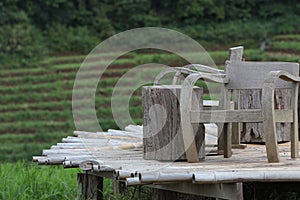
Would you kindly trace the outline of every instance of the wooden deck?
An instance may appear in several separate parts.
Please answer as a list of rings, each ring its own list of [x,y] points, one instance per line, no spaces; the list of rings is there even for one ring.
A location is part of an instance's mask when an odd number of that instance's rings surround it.
[[[63,138],[62,142],[51,147],[51,149],[43,151],[43,156],[34,156],[32,161],[47,165],[62,165],[67,168],[72,167],[79,167],[85,171],[124,182],[126,186],[139,185],[151,185],[154,187],[195,194],[199,194],[221,198],[238,199],[242,199],[242,193],[240,184],[244,182],[300,182],[300,159],[290,159],[290,143],[279,144],[281,163],[268,163],[264,145],[249,145],[244,149],[233,149],[233,157],[224,159],[222,155],[217,155],[214,148],[206,147],[206,157],[204,161],[197,163],[188,163],[184,161],[172,162],[161,162],[153,160],[143,160],[142,132],[142,127],[138,126],[127,126],[125,131],[109,130],[109,132],[93,133],[74,131],[74,137]],[[222,184],[222,190],[215,185]]]

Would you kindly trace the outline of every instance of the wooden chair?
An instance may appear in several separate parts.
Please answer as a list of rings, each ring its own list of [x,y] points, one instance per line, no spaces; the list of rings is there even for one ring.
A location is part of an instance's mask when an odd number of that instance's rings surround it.
[[[184,144],[186,151],[188,162],[198,162],[198,153],[196,149],[194,138],[193,123],[216,123],[223,124],[223,139],[224,157],[231,157],[232,153],[232,139],[231,124],[235,122],[241,123],[244,122],[263,122],[268,162],[279,162],[279,156],[277,142],[275,122],[288,122],[292,123],[291,138],[291,157],[294,158],[298,157],[298,115],[297,110],[298,98],[299,66],[297,63],[277,62],[256,62],[234,61],[226,61],[225,74],[203,73],[192,73],[185,78],[182,88],[180,101],[182,130],[184,139]],[[191,110],[191,106],[192,88],[199,79],[216,82],[222,84],[223,98],[220,100],[219,109],[198,111]],[[258,89],[262,90],[262,109],[229,110],[229,104],[233,91],[245,89]],[[274,105],[274,92],[275,88],[285,88],[290,89],[292,94],[291,109],[287,110],[275,110]]]
[[[204,73],[208,73],[221,75],[221,76],[225,74],[225,71],[200,64],[190,64],[182,67],[178,67],[168,68],[160,72],[156,77],[154,81],[154,85],[159,85],[162,78],[166,76],[167,74],[174,73],[173,79],[172,81],[172,85],[176,85],[180,84],[180,80],[191,74]],[[247,146],[240,143],[240,128],[238,123],[232,123],[232,125],[231,129],[233,137],[232,139],[233,147],[238,148],[244,148]],[[244,48],[243,46],[239,46],[237,47],[233,47],[229,49],[227,60],[232,61],[242,61],[243,59],[243,52]],[[219,135],[218,142],[218,152],[219,154],[223,154],[224,145],[223,142],[223,132],[221,132],[217,135]],[[239,102],[238,95],[237,96],[238,91],[234,91],[232,99],[233,105],[234,103],[234,108],[238,108],[238,100]],[[218,124],[219,128],[217,129],[222,130],[223,124]],[[223,93],[221,96],[224,95]],[[223,98],[222,96],[221,99]]]

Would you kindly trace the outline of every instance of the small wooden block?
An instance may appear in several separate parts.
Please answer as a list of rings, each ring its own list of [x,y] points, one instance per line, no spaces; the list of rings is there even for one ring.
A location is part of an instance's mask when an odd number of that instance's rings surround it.
[[[169,161],[182,160],[186,160],[180,120],[180,97],[181,85],[162,85],[160,86],[149,86],[143,87],[143,101],[144,123],[143,133],[144,153],[144,159],[149,159]],[[204,124],[197,124],[197,129],[195,126],[194,130],[197,130],[195,134],[195,138],[197,149],[199,152],[199,158],[202,159],[205,157],[205,146],[201,144],[204,140]],[[194,87],[194,91],[199,101],[199,109],[202,109],[203,105],[202,99],[203,89],[198,87]]]

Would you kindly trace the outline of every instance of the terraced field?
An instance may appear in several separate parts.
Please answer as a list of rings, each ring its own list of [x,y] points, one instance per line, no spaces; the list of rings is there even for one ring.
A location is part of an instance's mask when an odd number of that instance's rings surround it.
[[[2,67],[0,77],[0,90],[1,94],[0,103],[0,138],[1,142],[0,151],[0,160],[5,161],[13,161],[21,159],[29,160],[33,154],[40,154],[42,149],[48,147],[52,144],[59,141],[63,137],[67,135],[71,135],[75,128],[72,113],[72,92],[75,78],[78,69],[85,56],[79,55],[80,56],[54,57],[42,62],[40,66],[29,68],[20,68]],[[142,61],[143,55],[139,56],[132,54],[123,57],[117,60],[104,72],[97,88],[95,102],[97,113],[101,127],[105,130],[109,128],[118,128],[113,119],[110,107],[111,101],[111,97],[114,86],[122,75]],[[137,123],[142,123],[141,118],[141,93],[139,89],[131,99],[130,104],[135,105],[130,108],[133,120]],[[97,61],[87,64],[92,67],[102,64]],[[154,56],[144,55],[146,62],[154,58]],[[89,77],[86,77],[86,86],[89,82]],[[132,81],[129,79],[124,81]],[[129,87],[123,89],[131,89]]]
[[[21,159],[30,160],[33,154],[40,155],[42,148],[47,148],[67,135],[71,135],[75,128],[72,113],[72,91],[77,71],[85,57],[84,55],[74,55],[70,56],[52,57],[31,68],[24,68],[2,67],[0,70],[0,91],[1,95],[0,102],[0,161],[13,161]],[[132,53],[124,55],[110,65],[104,73],[97,87],[95,103],[98,119],[101,126],[104,130],[111,128],[118,128],[112,117],[111,108],[111,96],[115,85],[122,76],[135,66],[147,63],[161,63],[172,66],[180,66],[187,63],[183,59],[173,55],[159,52],[150,54]],[[300,39],[300,35],[285,35],[275,37],[267,43],[267,51],[263,52],[258,49],[246,50],[245,53],[246,60],[269,60],[292,61],[298,61],[300,57],[300,51],[299,47]],[[135,90],[130,100],[130,111],[131,117],[135,123],[142,124],[141,88]],[[216,64],[222,67],[227,55],[227,51],[215,51],[210,53]],[[122,80],[124,84],[122,89],[127,90],[131,90],[130,85],[133,79],[129,77]],[[96,59],[88,64],[91,69],[106,62],[106,59],[100,62]],[[86,76],[84,80],[89,84],[89,76]],[[196,56],[192,54],[188,56]]]

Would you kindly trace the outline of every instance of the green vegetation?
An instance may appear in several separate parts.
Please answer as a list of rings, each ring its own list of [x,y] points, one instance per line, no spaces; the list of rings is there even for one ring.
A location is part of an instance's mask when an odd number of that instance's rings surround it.
[[[297,41],[281,41],[277,42],[273,42],[271,47],[273,51],[274,50],[281,50],[293,52],[299,52],[300,50],[300,40],[299,42]]]
[[[18,161],[20,162],[12,163],[0,164],[0,199],[11,200],[19,199],[20,200],[48,200],[57,199],[72,200],[77,198],[77,173],[81,173],[81,169],[63,169],[62,166],[39,166],[34,163],[29,163]],[[134,187],[126,191],[123,197],[117,197],[113,196],[113,184],[111,179],[104,179],[104,188],[103,195],[104,199],[109,199],[113,200],[122,199],[126,200],[138,195],[142,197],[142,199],[151,199],[150,189]]]
[[[12,164],[8,163],[4,164],[0,164],[0,199],[12,200],[16,199],[20,200],[24,199],[75,199],[77,192],[77,186],[76,173],[81,170],[75,169],[65,170],[61,167],[41,167],[34,164],[27,164],[23,162],[18,162]]]
[[[283,35],[278,35],[273,37],[272,40],[275,41],[300,41],[300,35],[296,34],[287,34]]]
[[[0,3],[0,65],[26,67],[31,67],[48,55],[56,55],[72,53],[85,54],[92,50],[97,44],[110,36],[120,32],[139,27],[163,27],[178,30],[192,37],[210,50],[221,49],[241,43],[250,47],[258,47],[261,42],[280,34],[289,34],[284,38],[275,38],[289,40],[299,32],[298,25],[300,21],[299,13],[300,3],[294,0],[288,0],[283,2],[274,0],[267,1],[253,0],[221,2],[214,0],[200,1],[194,0],[187,2],[180,0],[173,1],[167,0],[162,2],[155,0],[150,1],[144,0],[137,0],[133,1],[127,0],[105,0],[99,1],[69,0],[45,0],[41,2],[26,0],[5,0]],[[79,57],[73,60],[78,61]]]

